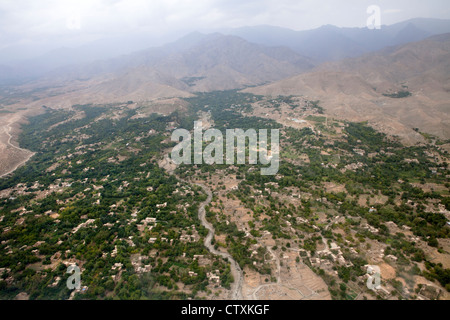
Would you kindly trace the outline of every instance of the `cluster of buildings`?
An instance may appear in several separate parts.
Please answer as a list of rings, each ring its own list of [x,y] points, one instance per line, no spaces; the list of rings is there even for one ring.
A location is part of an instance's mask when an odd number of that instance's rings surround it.
[[[350,261],[346,261],[344,257],[340,247],[335,243],[331,241],[330,246],[330,247],[325,249],[321,251],[318,251],[317,254],[320,258],[312,258],[311,261],[313,266],[319,266],[323,265],[332,267],[331,261],[338,264],[342,266],[349,267],[353,266],[353,265]]]
[[[220,272],[219,270],[215,270],[215,272],[212,271],[207,273],[207,277],[210,282],[212,283],[216,283],[216,284],[220,283]]]
[[[153,227],[157,225],[156,220],[156,218],[148,217],[144,219],[143,219],[140,224],[137,225],[137,229],[141,232],[144,232],[145,228],[148,227],[149,231],[153,229]],[[151,224],[153,225],[150,225]]]
[[[147,273],[151,271],[151,265],[143,265],[142,261],[147,258],[147,257],[139,255],[136,259],[132,259],[131,263],[136,273],[140,274],[145,273]]]

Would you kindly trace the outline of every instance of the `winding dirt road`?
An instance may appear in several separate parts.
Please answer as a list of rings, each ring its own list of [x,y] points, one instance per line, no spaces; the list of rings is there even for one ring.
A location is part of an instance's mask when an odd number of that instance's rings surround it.
[[[11,141],[13,137],[11,134],[11,123],[15,123],[12,120],[8,122],[8,124],[3,126],[3,130],[6,135],[8,136],[8,140],[6,144],[6,145],[10,147],[26,154],[26,156],[24,156],[24,160],[21,161],[16,164],[12,169],[7,172],[0,175],[0,179],[10,174],[16,170],[18,168],[26,163],[35,153],[25,149],[19,147],[12,144]]]
[[[231,265],[231,272],[233,276],[234,280],[231,290],[231,300],[243,300],[242,290],[243,280],[243,272],[238,264],[232,257],[228,252],[222,252],[215,249],[211,242],[213,238],[215,230],[212,225],[206,219],[206,214],[205,207],[211,202],[212,198],[212,192],[209,187],[205,185],[197,183],[192,183],[195,185],[203,189],[206,194],[207,194],[207,198],[200,206],[198,213],[199,218],[203,226],[208,229],[208,234],[205,239],[204,244],[211,253],[215,255],[218,255],[229,261]]]
[[[204,184],[187,181],[176,175],[174,171],[176,166],[167,155],[159,162],[159,166],[165,169],[170,174],[174,175],[179,180],[189,185],[195,185],[201,188],[207,194],[207,199],[201,203],[198,212],[198,216],[202,225],[209,231],[205,238],[204,243],[205,247],[214,255],[220,256],[230,262],[230,268],[234,281],[231,287],[230,300],[244,300],[242,290],[244,278],[242,269],[229,253],[216,250],[211,242],[214,236],[215,231],[213,225],[206,220],[206,213],[205,208],[212,200],[212,192],[210,188]]]

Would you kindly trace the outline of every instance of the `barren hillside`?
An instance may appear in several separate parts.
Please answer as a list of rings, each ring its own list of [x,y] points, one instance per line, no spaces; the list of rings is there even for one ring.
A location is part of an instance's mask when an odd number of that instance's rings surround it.
[[[450,34],[430,38],[423,41],[385,50],[357,58],[325,64],[308,73],[304,74],[261,87],[248,89],[245,91],[266,95],[302,95],[314,100],[319,100],[328,113],[337,117],[355,121],[368,120],[377,127],[388,133],[401,136],[404,140],[413,143],[421,141],[421,136],[411,129],[415,128],[448,139],[450,135],[450,39]],[[412,93],[410,97],[399,98],[387,97],[401,91]]]

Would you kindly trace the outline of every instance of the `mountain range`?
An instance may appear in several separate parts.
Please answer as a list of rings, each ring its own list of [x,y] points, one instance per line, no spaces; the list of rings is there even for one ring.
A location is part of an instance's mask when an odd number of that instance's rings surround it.
[[[388,46],[394,46],[422,40],[431,36],[450,32],[450,20],[430,19],[414,19],[388,26],[382,26],[380,30],[370,30],[366,28],[343,28],[327,25],[313,30],[299,31],[271,26],[259,26],[220,30],[220,34],[236,36],[249,42],[267,47],[286,47],[304,57],[308,57],[311,63],[316,65],[323,62],[358,56],[362,54],[379,50]],[[13,61],[5,57],[12,55],[5,49],[0,52],[0,84],[24,82],[37,79],[56,69],[72,67],[89,66],[93,62],[102,66],[102,61],[108,61],[119,62],[115,58],[126,55],[133,59],[138,58],[133,52],[150,54],[153,59],[154,55],[172,53],[196,44],[208,35],[193,33],[181,39],[165,46],[163,52],[160,47],[147,49],[150,42],[158,43],[162,40],[154,41],[155,35],[146,35],[139,34],[126,38],[114,38],[97,41],[76,48],[59,48],[35,57]]]
[[[412,42],[423,40],[431,36],[450,32],[450,20],[428,19],[419,18],[409,20],[389,26],[383,26],[379,29],[371,30],[367,28],[340,28],[330,25],[326,25],[316,29],[303,31],[295,31],[288,29],[277,27],[267,26],[247,27],[229,30],[224,32],[241,37],[252,42],[272,46],[286,46],[302,55],[310,57],[317,63],[334,60],[338,60],[349,57],[355,57],[365,53],[377,51],[389,46],[395,46]]]
[[[59,68],[48,73],[44,76],[21,87],[22,92],[39,92],[40,102],[49,106],[68,107],[74,104],[89,103],[102,103],[133,100],[138,102],[159,98],[182,97],[190,96],[193,92],[234,89],[254,86],[279,80],[310,70],[314,67],[310,60],[285,47],[268,47],[248,42],[238,37],[215,34],[206,35],[192,34],[174,43],[158,48],[153,48],[120,57],[79,66]]]
[[[450,37],[448,33],[422,38],[435,33],[450,31],[450,22],[446,20],[416,19],[378,30],[338,28],[327,26],[314,30],[300,32],[272,27],[252,27],[231,30],[234,35],[217,33],[208,34],[192,33],[176,41],[160,47],[151,48],[112,58],[82,64],[61,66],[13,88],[15,92],[20,92],[19,104],[34,107],[46,106],[66,109],[76,104],[125,102],[132,101],[140,103],[157,99],[191,96],[197,92],[236,89],[245,89],[250,92],[266,95],[302,95],[321,102],[322,107],[331,115],[351,120],[371,121],[383,131],[399,136],[411,143],[419,142],[423,138],[412,127],[445,138],[450,138],[449,102],[450,98]],[[0,66],[1,77],[27,77],[10,66]],[[392,96],[403,91],[410,95],[400,99]],[[0,105],[9,97],[0,97]]]

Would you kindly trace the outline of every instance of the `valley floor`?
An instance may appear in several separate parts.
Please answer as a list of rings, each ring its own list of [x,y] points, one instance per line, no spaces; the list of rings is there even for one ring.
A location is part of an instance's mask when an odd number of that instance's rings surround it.
[[[368,124],[338,120],[326,114],[317,102],[300,97],[267,98],[232,91],[199,94],[184,100],[184,109],[166,115],[147,113],[147,106],[123,104],[77,106],[70,110],[49,110],[28,120],[16,144],[10,136],[14,118],[2,118],[3,142],[5,146],[32,157],[12,173],[0,179],[0,298],[61,299],[237,299],[347,300],[378,299],[449,299],[450,250],[449,157],[444,147],[447,142],[433,136],[426,144],[408,146],[371,128]],[[177,128],[193,129],[194,122],[201,119],[205,126],[223,130],[231,128],[280,129],[280,168],[275,176],[263,176],[260,172],[262,165],[174,165],[166,155],[175,145],[170,134]],[[73,292],[66,287],[67,267],[76,263],[82,270],[82,289]],[[370,272],[369,266],[379,266],[381,273],[381,288],[370,290],[366,285]],[[11,162],[12,168],[21,162]]]

